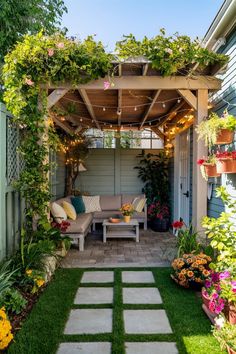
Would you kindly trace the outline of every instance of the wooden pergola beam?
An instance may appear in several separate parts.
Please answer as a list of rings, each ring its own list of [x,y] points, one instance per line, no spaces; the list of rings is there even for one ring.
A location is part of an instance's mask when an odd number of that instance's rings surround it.
[[[161,131],[158,127],[152,126],[151,128],[154,133],[157,134],[164,142],[164,140],[166,136],[166,134]]]
[[[195,95],[189,90],[177,90],[178,92],[189,105],[195,110],[197,110],[197,99]]]
[[[55,105],[69,90],[69,88],[57,88],[59,89],[55,89],[47,98],[47,109],[49,109]]]
[[[145,76],[147,75],[148,68],[149,64],[147,63],[145,63],[142,68],[142,75]]]
[[[100,125],[96,117],[92,106],[88,96],[87,93],[84,88],[80,88],[79,91],[80,94],[83,100],[86,105],[88,111],[92,119],[95,123],[98,129],[101,129]]]
[[[164,125],[166,122],[171,120],[178,114],[178,110],[186,103],[183,101],[179,103],[176,103],[170,110],[167,114],[165,118],[159,123],[155,126],[158,127]]]
[[[56,107],[58,107],[60,110],[65,111],[66,117],[66,119],[70,121],[72,123],[77,125],[79,126],[75,128],[78,129],[76,128],[81,127],[81,124],[80,126],[78,121],[79,117],[78,118],[78,119],[73,116],[72,115],[67,113],[66,109],[61,102],[57,102]]]
[[[54,115],[53,118],[52,116],[54,122],[65,131],[69,134],[71,135],[75,134],[75,130],[74,130],[70,127],[66,121],[62,121],[59,119]]]
[[[120,114],[118,116],[118,126],[121,126],[121,122],[122,110],[122,90],[120,90],[122,89],[118,90],[118,109],[120,112]]]
[[[157,99],[161,92],[161,90],[157,90],[152,99],[152,101],[150,105],[150,107],[149,105],[145,113],[140,126],[140,130],[142,128],[150,113]]]
[[[137,89],[146,90],[155,90],[159,89],[164,90],[198,90],[200,89],[217,90],[221,88],[221,80],[211,76],[198,76],[193,78],[185,76],[175,76],[171,77],[169,76],[165,77],[159,76],[124,76],[120,77],[114,77],[113,80],[114,85],[109,88],[111,90],[123,89],[124,90],[133,90]],[[78,89],[89,90],[87,89],[98,90],[104,90],[104,81],[109,80],[107,76],[106,78],[91,81],[85,84],[81,84],[77,86]],[[55,84],[51,83],[48,88],[53,88],[70,89],[74,88],[71,83],[61,83]],[[42,85],[43,88],[46,85]]]

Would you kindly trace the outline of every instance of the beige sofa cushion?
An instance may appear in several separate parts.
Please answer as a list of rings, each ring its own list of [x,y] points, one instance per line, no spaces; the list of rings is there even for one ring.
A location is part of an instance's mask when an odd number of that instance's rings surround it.
[[[137,198],[145,198],[145,195],[143,194],[138,195],[136,194],[122,194],[122,199],[121,197],[122,205],[126,203],[133,203],[134,199]]]
[[[110,211],[116,210],[118,211],[121,207],[121,195],[101,195],[100,198],[100,204],[102,211],[105,210],[112,210]]]
[[[105,210],[105,211],[98,212],[94,212],[93,215],[94,219],[100,219],[102,220],[107,219],[111,217],[122,217],[122,215],[120,211],[114,210],[109,211]]]
[[[92,213],[85,213],[81,214],[78,214],[76,220],[69,220],[70,224],[65,233],[85,233],[91,223],[93,218]]]

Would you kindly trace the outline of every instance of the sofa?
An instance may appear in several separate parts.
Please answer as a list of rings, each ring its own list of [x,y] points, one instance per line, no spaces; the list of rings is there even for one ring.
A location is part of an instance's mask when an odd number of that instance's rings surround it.
[[[128,203],[132,203],[135,198],[146,198],[143,194],[139,195],[129,194],[130,195],[123,194],[121,195],[100,195],[100,203],[101,211],[97,211],[89,213],[85,213],[77,214],[76,220],[70,220],[69,218],[70,225],[64,233],[64,234],[68,235],[71,239],[77,242],[79,241],[79,250],[82,251],[84,250],[84,239],[90,230],[92,226],[95,231],[97,223],[102,223],[104,219],[107,219],[111,217],[118,216],[122,215],[119,210],[123,204]],[[133,214],[133,218],[137,219],[139,223],[143,223],[145,231],[147,228],[147,208],[146,202],[142,212],[136,212]],[[65,201],[71,204],[71,196],[67,196],[69,197],[61,198],[54,202],[62,206],[64,200]]]

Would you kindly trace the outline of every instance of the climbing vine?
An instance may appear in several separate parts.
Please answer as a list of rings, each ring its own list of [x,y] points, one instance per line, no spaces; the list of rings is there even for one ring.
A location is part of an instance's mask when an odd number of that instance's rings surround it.
[[[5,91],[4,98],[7,108],[14,116],[15,123],[21,128],[22,136],[19,151],[24,160],[24,168],[16,184],[25,199],[27,216],[31,219],[36,217],[43,218],[47,212],[47,205],[50,198],[48,181],[49,163],[47,159],[49,148],[55,148],[56,135],[52,124],[47,119],[47,96],[50,83],[69,82],[75,86],[104,76],[110,72],[110,78],[112,74],[112,61],[117,58],[105,52],[102,42],[96,42],[91,36],[82,42],[66,38],[60,34],[45,37],[42,32],[35,35],[26,35],[23,41],[17,44],[11,53],[7,54],[3,71]],[[152,62],[152,66],[160,71],[162,75],[172,75],[195,63],[202,65],[213,64],[217,62],[221,64],[227,62],[227,57],[210,52],[199,45],[196,41],[192,42],[187,36],[166,37],[163,30],[159,35],[151,39],[145,38],[141,41],[137,41],[133,35],[126,37],[123,41],[117,42],[118,57],[122,62],[125,58],[143,55]]]

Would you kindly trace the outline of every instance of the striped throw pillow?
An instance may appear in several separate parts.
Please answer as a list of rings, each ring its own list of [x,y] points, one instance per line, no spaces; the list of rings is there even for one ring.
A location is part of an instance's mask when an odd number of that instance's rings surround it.
[[[95,212],[96,211],[101,211],[100,202],[100,196],[82,196],[85,207],[85,213]]]

